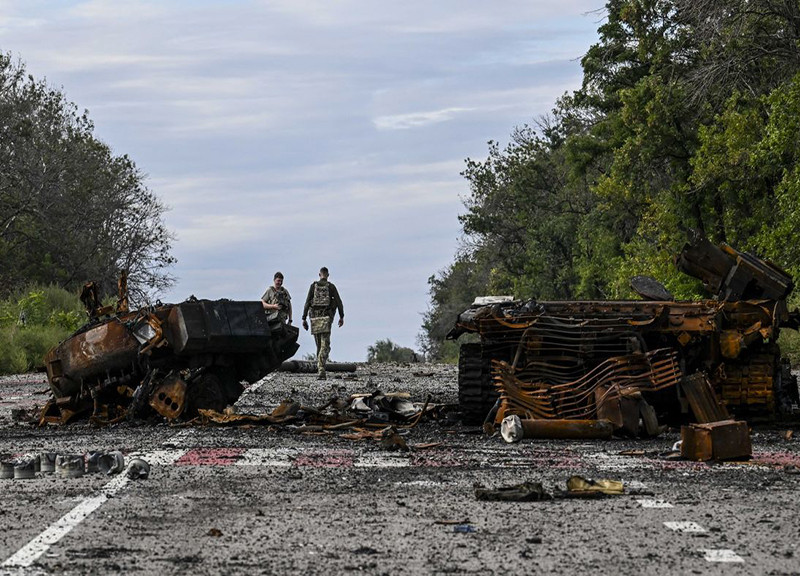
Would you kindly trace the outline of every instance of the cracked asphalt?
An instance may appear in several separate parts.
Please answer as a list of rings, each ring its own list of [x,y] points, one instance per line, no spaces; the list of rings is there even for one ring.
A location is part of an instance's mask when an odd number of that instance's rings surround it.
[[[624,574],[800,574],[800,450],[798,424],[753,428],[753,460],[741,463],[696,463],[663,458],[680,436],[674,429],[654,440],[568,441],[529,440],[510,445],[448,419],[424,422],[406,433],[411,452],[384,451],[376,440],[347,440],[341,431],[303,433],[287,427],[185,427],[153,422],[96,428],[84,423],[40,428],[11,418],[13,409],[31,409],[47,400],[45,376],[36,374],[0,378],[0,453],[7,455],[45,452],[73,453],[116,449],[151,462],[150,478],[139,480],[93,474],[74,479],[41,473],[31,480],[0,479],[0,574],[105,574],[112,571],[139,574],[317,574],[340,573],[389,574],[570,574],[590,572]],[[405,391],[421,403],[429,393],[438,404],[456,404],[456,367],[430,364],[359,365],[357,373],[320,382],[311,375],[274,373],[250,389],[235,406],[240,413],[265,413],[289,397],[305,405],[320,406],[333,394]],[[626,494],[598,499],[559,499],[537,502],[485,502],[475,499],[474,485],[495,487],[539,481],[549,493],[563,488],[571,475],[622,480]],[[621,454],[635,448],[637,456]]]

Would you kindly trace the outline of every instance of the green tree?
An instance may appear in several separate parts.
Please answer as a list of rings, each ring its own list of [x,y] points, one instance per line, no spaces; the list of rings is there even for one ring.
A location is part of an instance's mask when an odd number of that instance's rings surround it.
[[[457,359],[458,351],[457,346],[445,338],[454,326],[459,314],[468,308],[477,296],[484,295],[492,291],[489,287],[492,270],[491,266],[483,257],[485,253],[464,251],[455,262],[442,271],[428,279],[431,306],[423,315],[423,329],[418,338],[420,348],[427,359],[452,362]]]
[[[389,339],[375,341],[375,344],[368,347],[367,362],[370,363],[393,362],[413,362],[417,361],[417,354],[410,348],[400,346],[396,344]]]
[[[119,270],[128,270],[132,299],[140,301],[174,282],[167,270],[175,261],[170,254],[172,236],[163,222],[165,207],[145,185],[143,175],[128,156],[115,156],[107,145],[96,139],[87,113],[79,114],[76,107],[59,91],[28,75],[21,63],[13,61],[10,55],[0,54],[0,292],[5,293],[31,282],[52,283],[74,291],[87,280],[95,280],[106,292],[114,292]]]
[[[490,141],[488,158],[480,163],[469,159],[464,174],[470,188],[462,220],[464,249],[457,255],[455,263],[430,280],[431,307],[423,318],[422,348],[439,358],[453,351],[443,340],[457,316],[476,295],[509,293],[519,298],[631,298],[629,278],[642,273],[657,277],[679,298],[701,297],[700,283],[677,272],[672,262],[691,229],[774,261],[798,279],[800,272],[800,161],[797,143],[800,139],[800,8],[795,0],[609,0],[598,40],[582,59],[584,75],[580,88],[558,100],[550,118],[514,131],[506,149]]]
[[[55,286],[30,285],[22,289],[16,290],[0,302],[0,374],[18,373],[42,367],[45,353],[86,321],[86,315],[77,295]]]

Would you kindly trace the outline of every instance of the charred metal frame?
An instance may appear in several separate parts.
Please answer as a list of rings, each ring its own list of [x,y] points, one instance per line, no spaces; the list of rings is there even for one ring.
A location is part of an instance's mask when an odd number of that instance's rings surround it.
[[[771,418],[777,410],[798,402],[797,386],[780,355],[776,342],[780,327],[797,329],[799,313],[788,311],[785,300],[794,285],[790,277],[778,267],[725,245],[715,246],[699,235],[686,245],[675,261],[679,269],[702,280],[717,299],[695,301],[501,301],[473,307],[461,314],[449,337],[453,339],[466,332],[480,335],[484,358],[491,360],[491,382],[501,399],[494,416],[495,423],[510,414],[528,418],[595,419],[621,398],[644,394],[658,409],[660,418],[679,419],[688,412],[690,401],[680,387],[686,377],[700,373],[711,389],[700,396],[695,388],[690,395],[698,422],[711,413],[727,414],[726,406],[740,416]]]
[[[123,277],[120,282],[120,295],[116,310],[98,307],[96,288],[88,283],[82,294],[91,321],[46,354],[45,363],[53,397],[43,410],[41,422],[65,423],[78,416],[90,413],[92,422],[104,424],[145,414],[149,408],[169,419],[197,415],[200,409],[221,410],[239,397],[243,389],[241,382],[254,382],[277,368],[297,351],[298,328],[275,321],[269,321],[260,302],[215,301],[191,299],[179,304],[163,304],[128,312]]]

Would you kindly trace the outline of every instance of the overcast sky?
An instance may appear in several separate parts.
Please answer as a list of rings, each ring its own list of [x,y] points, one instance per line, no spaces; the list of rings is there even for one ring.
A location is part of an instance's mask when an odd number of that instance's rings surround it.
[[[580,58],[596,39],[603,0],[519,1],[425,0],[388,1],[376,0],[153,1],[149,2],[0,0],[0,50],[18,56],[37,79],[45,78],[93,118],[97,136],[119,154],[128,154],[147,176],[147,184],[170,208],[165,221],[178,237],[174,245],[176,285],[162,300],[175,303],[193,294],[200,298],[259,299],[277,269],[285,274],[299,320],[305,295],[320,266],[327,266],[345,304],[346,325],[332,334],[332,360],[363,361],[368,345],[385,338],[414,349],[428,298],[427,278],[451,263],[458,244],[458,220],[468,188],[460,174],[466,158],[485,159],[488,139],[506,143],[513,128],[548,112],[558,96],[581,85]],[[299,356],[313,351],[313,337],[303,332]]]

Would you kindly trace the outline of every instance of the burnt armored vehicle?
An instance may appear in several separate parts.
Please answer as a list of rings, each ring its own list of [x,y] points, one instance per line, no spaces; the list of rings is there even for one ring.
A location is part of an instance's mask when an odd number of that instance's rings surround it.
[[[64,423],[76,417],[89,415],[94,422],[101,424],[146,415],[151,409],[169,419],[195,416],[199,409],[223,410],[238,399],[243,390],[242,382],[253,383],[277,368],[297,351],[299,329],[266,316],[260,301],[200,300],[193,298],[179,304],[161,304],[133,311],[127,311],[127,300],[121,295],[115,310],[98,306],[96,290],[88,283],[81,296],[92,320],[46,354],[45,363],[53,397],[43,410],[42,421]]]
[[[782,358],[776,341],[781,327],[798,329],[799,313],[787,310],[786,299],[793,287],[791,277],[778,267],[725,245],[716,246],[696,235],[675,259],[678,269],[701,280],[713,298],[699,301],[677,301],[655,281],[639,277],[631,284],[646,300],[636,301],[520,301],[505,297],[478,299],[471,308],[460,314],[449,338],[466,333],[478,334],[480,341],[461,345],[459,364],[459,399],[465,423],[499,422],[507,415],[538,419],[609,419],[621,428],[624,421],[647,422],[654,431],[659,422],[723,420],[730,413],[751,419],[768,419],[798,403],[798,389],[787,359]],[[634,411],[632,418],[625,415],[627,408]]]

